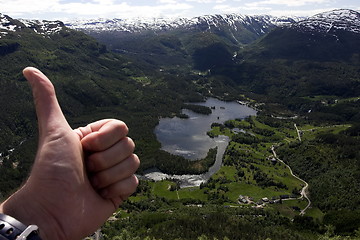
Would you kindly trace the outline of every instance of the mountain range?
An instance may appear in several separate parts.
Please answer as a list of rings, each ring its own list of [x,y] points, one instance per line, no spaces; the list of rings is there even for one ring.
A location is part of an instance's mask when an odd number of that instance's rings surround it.
[[[143,19],[139,18],[135,19],[112,19],[84,20],[77,20],[67,23],[66,25],[71,28],[90,32],[94,31],[98,32],[107,31],[119,31],[135,33],[145,31],[152,31],[156,32],[161,31],[165,31],[179,29],[194,29],[199,28],[208,29],[215,28],[219,29],[225,25],[233,27],[236,31],[239,24],[250,25],[254,24],[263,25],[262,28],[264,29],[270,26],[279,26],[285,24],[293,23],[298,21],[302,18],[282,17],[274,17],[269,15],[251,16],[236,14],[228,14],[224,15],[207,15],[198,17],[190,18],[167,19],[163,18]]]
[[[6,15],[4,15],[0,13],[0,38],[5,36],[12,32],[19,32],[29,30],[35,31],[34,32],[42,35],[47,36],[57,33],[64,29],[65,25],[61,21],[33,20],[27,20],[23,19],[17,20],[10,17]]]
[[[360,170],[358,149],[360,113],[360,17],[357,11],[343,9],[318,14],[308,18],[289,17],[279,18],[268,16],[248,16],[235,14],[204,16],[190,19],[108,20],[62,22],[16,19],[0,14],[0,129],[0,198],[16,189],[27,176],[36,152],[37,125],[30,88],[21,74],[22,69],[27,66],[34,66],[42,70],[54,83],[59,101],[64,113],[72,126],[77,127],[102,118],[116,118],[126,121],[130,130],[129,136],[136,142],[136,151],[142,162],[139,174],[154,166],[169,174],[198,173],[201,161],[191,162],[160,150],[161,144],[157,141],[154,130],[161,117],[186,117],[180,112],[185,103],[202,101],[207,97],[215,97],[222,100],[247,102],[259,110],[257,119],[248,119],[238,127],[248,130],[254,129],[254,135],[247,136],[252,144],[245,148],[234,143],[227,157],[232,157],[239,169],[233,167],[232,173],[221,180],[221,189],[209,189],[210,194],[222,195],[226,193],[226,178],[237,179],[241,175],[247,178],[241,184],[251,181],[249,172],[259,172],[265,158],[258,159],[258,150],[268,153],[266,149],[279,140],[278,129],[284,130],[284,141],[279,146],[284,152],[280,158],[285,159],[311,183],[310,190],[315,209],[319,207],[332,218],[324,223],[335,223],[339,215],[343,218],[351,216],[347,221],[353,223],[347,231],[338,220],[338,233],[354,234],[358,226],[359,199],[357,193]],[[294,123],[311,131],[315,129],[324,131],[323,135],[312,134],[313,138],[288,144],[289,139],[295,139]],[[294,219],[294,226],[321,234],[325,231],[309,217]],[[276,217],[268,219],[270,231],[280,221],[290,222],[288,218],[280,220]],[[262,224],[248,224],[246,228],[252,230],[252,226],[263,226],[263,218],[256,217]],[[190,199],[181,199],[186,206],[199,203]],[[233,126],[234,122],[219,126],[220,130]],[[142,201],[153,205],[153,200],[148,196]],[[340,129],[327,132],[327,126],[335,126]],[[251,162],[253,148],[258,163]],[[252,168],[244,169],[242,163],[252,164]],[[293,234],[287,233],[295,239],[305,239]],[[351,131],[345,130],[351,125],[355,126]],[[269,178],[271,174],[256,176]],[[279,234],[289,227],[284,225]],[[250,216],[261,216],[250,212]],[[188,222],[188,216],[181,221]],[[164,198],[155,198],[155,202]]]
[[[233,38],[232,40],[236,42],[243,42],[248,43],[249,39],[243,41],[244,35],[251,35],[250,39],[254,39],[267,33],[275,27],[296,22],[301,18],[282,17],[280,18],[267,15],[251,16],[236,14],[228,14],[226,15],[209,15],[191,18],[166,19],[162,18],[146,19],[111,19],[113,20],[106,19],[90,20],[70,22],[66,24],[70,28],[86,32],[91,35],[107,32],[117,33],[121,33],[125,36],[130,33],[134,34],[149,33],[162,33],[170,31],[196,31],[219,32],[226,32]]]
[[[0,36],[4,36],[11,32],[20,31],[26,29],[31,29],[35,32],[44,35],[50,35],[58,32],[65,27],[82,31],[91,35],[106,32],[127,34],[161,33],[173,31],[198,31],[218,33],[227,30],[233,35],[233,40],[239,43],[241,43],[236,36],[240,34],[243,35],[249,32],[256,36],[261,37],[277,27],[295,29],[306,32],[320,32],[329,34],[338,31],[346,31],[356,33],[360,33],[360,13],[356,11],[347,9],[341,9],[322,13],[307,18],[303,17],[276,17],[268,15],[263,15],[255,16],[236,14],[212,15],[190,18],[166,19],[162,18],[146,19],[109,19],[87,20],[75,20],[64,24],[60,21],[34,20],[30,20],[22,19],[16,20],[6,15],[0,14]]]
[[[360,33],[360,13],[356,11],[350,10],[333,10],[335,11],[326,12],[318,14],[303,20],[296,23],[293,27],[300,29],[304,31],[313,31],[325,33],[330,33],[334,34],[338,31],[346,31],[356,33]]]
[[[194,98],[196,92],[203,94],[209,93],[228,100],[238,98],[240,92],[244,92],[251,98],[283,105],[285,108],[306,113],[310,110],[318,109],[325,111],[317,101],[309,100],[307,96],[328,95],[332,98],[360,96],[360,88],[358,78],[358,65],[360,61],[360,23],[359,12],[345,9],[340,9],[315,15],[309,18],[293,17],[249,16],[233,14],[205,16],[188,19],[184,18],[173,20],[162,19],[142,20],[120,20],[75,21],[67,24],[58,21],[14,19],[0,13],[0,52],[3,69],[2,78],[13,75],[17,80],[22,67],[33,65],[46,69],[58,79],[61,70],[79,77],[77,81],[59,81],[60,97],[65,99],[65,110],[70,114],[78,114],[82,113],[73,109],[88,109],[94,106],[108,106],[118,102],[130,103],[133,99],[143,102],[138,93],[132,95],[139,98],[125,98],[110,87],[116,85],[118,90],[124,79],[133,79],[125,81],[130,88],[139,83],[146,96],[156,88],[169,89],[168,96],[173,99],[175,95],[180,99]],[[336,119],[350,120],[358,118],[356,113],[343,113],[340,111],[326,115]],[[105,45],[101,44],[78,30],[94,37]],[[93,81],[87,82],[88,76],[95,76]],[[74,90],[81,85],[81,95]],[[99,77],[105,75],[111,76],[111,80]],[[190,93],[187,89],[198,89]],[[112,55],[111,51],[122,54]],[[117,82],[113,79],[123,79]],[[284,97],[289,101],[283,102]],[[182,84],[181,88],[175,87]],[[8,96],[6,91],[3,96]]]
[[[64,24],[59,21],[19,20],[15,20],[5,15],[0,14],[0,38],[12,32],[31,30],[46,37],[58,32],[66,28],[82,31],[104,43],[111,50],[123,53],[137,53],[146,49],[146,53],[166,52],[163,47],[173,49],[180,48],[192,51],[192,46],[186,49],[189,42],[195,42],[191,39],[201,33],[211,35],[212,41],[221,38],[232,52],[237,51],[241,48],[265,36],[264,41],[268,40],[275,45],[278,38],[290,43],[292,49],[300,49],[289,41],[287,36],[280,36],[286,32],[292,31],[295,35],[300,32],[300,35],[312,34],[311,41],[318,36],[333,38],[336,42],[341,42],[337,33],[342,32],[349,34],[360,34],[360,27],[359,12],[346,9],[341,9],[318,14],[308,18],[300,17],[275,17],[267,15],[253,16],[236,14],[216,15],[210,15],[192,18],[165,19],[161,18],[147,19],[118,19],[76,20]],[[357,45],[350,41],[352,52],[357,49]],[[160,41],[162,46],[154,46],[153,41]],[[175,54],[178,59],[182,60],[183,56]],[[137,46],[142,46],[140,51]]]
[[[302,17],[276,17],[268,15],[261,15],[255,16],[236,14],[212,15],[190,18],[166,19],[162,18],[146,19],[117,19],[75,20],[65,24],[59,21],[33,20],[20,19],[21,23],[39,33],[44,34],[49,34],[56,33],[66,25],[69,28],[82,31],[89,33],[98,32],[115,32],[132,33],[155,32],[164,32],[174,30],[191,30],[214,31],[220,31],[225,27],[229,27],[235,32],[239,31],[244,28],[260,36],[263,35],[276,27],[288,27],[290,26],[308,31],[312,30],[317,31],[328,32],[341,29],[357,33],[360,33],[359,12],[347,9],[340,9],[332,11],[321,13],[308,18]],[[3,36],[6,32],[19,30],[23,27],[18,21],[0,13],[0,28]]]
[[[187,31],[192,30],[214,32],[224,31],[224,29],[228,29],[232,33],[234,40],[239,42],[236,36],[240,33],[244,36],[244,30],[258,36],[262,36],[269,32],[276,27],[281,27],[288,28],[288,27],[301,29],[304,31],[314,31],[327,33],[339,30],[345,30],[357,33],[360,31],[359,12],[347,9],[339,9],[337,10],[317,14],[311,17],[278,17],[267,15],[257,15],[253,16],[249,15],[234,14],[216,15],[207,15],[198,17],[190,18],[167,19],[163,18],[143,19],[117,19],[76,20],[65,24],[70,28],[83,31],[89,34],[108,32],[121,32],[125,34],[132,33],[159,33],[177,30]]]
[[[181,49],[192,55],[195,44],[206,46],[218,41],[225,44],[231,54],[261,38],[263,42],[271,42],[270,46],[278,43],[286,45],[272,49],[268,48],[269,51],[276,51],[289,45],[285,50],[290,54],[297,49],[302,49],[301,45],[314,45],[310,42],[321,42],[325,36],[334,45],[329,49],[338,49],[338,43],[345,44],[344,48],[351,48],[351,52],[359,50],[355,42],[339,39],[338,31],[347,35],[358,34],[360,30],[359,12],[347,9],[341,9],[318,14],[308,18],[300,17],[275,17],[267,15],[253,16],[235,14],[202,16],[194,18],[164,19],[138,19],[134,20],[118,19],[109,20],[105,19],[69,22],[65,24],[70,28],[82,31],[94,37],[106,45],[112,50],[127,54],[161,54],[165,52],[167,56],[172,55],[178,60],[183,59],[184,54],[172,50]],[[297,41],[307,34],[311,34],[307,44]],[[309,51],[310,55],[321,57],[318,51]],[[288,36],[281,36],[287,32],[293,32]],[[168,54],[169,47],[172,53]],[[313,40],[319,36],[319,40]],[[294,43],[292,38],[297,39]],[[327,58],[329,53],[323,57]]]
[[[180,69],[176,66],[190,66],[202,71],[211,70],[215,73],[228,77],[227,82],[235,82],[235,85],[245,85],[250,92],[262,94],[274,91],[271,95],[292,94],[298,96],[311,92],[316,95],[322,93],[333,95],[342,95],[347,94],[351,96],[360,95],[358,82],[349,80],[357,77],[353,69],[346,71],[350,76],[344,81],[342,76],[334,72],[331,62],[340,62],[337,66],[344,65],[345,70],[359,63],[360,45],[359,31],[360,27],[360,21],[359,12],[348,9],[340,9],[317,14],[308,18],[298,17],[247,16],[234,14],[205,16],[188,19],[183,18],[174,20],[164,19],[140,20],[125,20],[119,19],[75,22],[66,24],[68,27],[83,31],[106,45],[111,50],[164,69]],[[293,70],[299,66],[298,61],[325,62],[328,67],[326,71],[311,67],[308,77],[302,76]],[[280,65],[288,75],[277,73],[285,79],[273,78],[273,74],[263,77],[265,71],[279,71]],[[273,85],[288,89],[284,93]],[[269,70],[276,60],[282,62]],[[319,71],[323,76],[317,79]],[[325,79],[332,79],[324,84]],[[287,79],[295,79],[293,82]],[[301,69],[296,70],[303,73]]]

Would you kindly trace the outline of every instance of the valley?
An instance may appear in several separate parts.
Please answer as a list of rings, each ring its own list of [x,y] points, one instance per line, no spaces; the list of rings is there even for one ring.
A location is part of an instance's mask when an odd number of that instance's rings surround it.
[[[95,23],[82,23],[73,29],[60,22],[17,20],[5,15],[0,14],[0,99],[1,103],[0,128],[0,198],[3,199],[21,184],[28,175],[36,151],[37,125],[30,89],[21,74],[22,68],[31,65],[44,71],[54,83],[62,109],[73,128],[103,118],[119,118],[127,123],[130,129],[129,136],[136,142],[136,152],[142,161],[137,175],[144,176],[150,168],[165,173],[167,178],[156,181],[142,179],[136,193],[110,218],[101,231],[102,239],[190,240],[195,239],[278,239],[291,240],[360,239],[360,155],[358,147],[360,143],[360,76],[360,59],[359,12],[352,10],[342,9],[318,14],[308,19],[296,18],[275,19],[269,16],[216,15],[170,23],[164,20],[149,25],[119,21]],[[209,99],[226,102],[245,102],[257,111],[256,115],[233,116],[223,121],[211,120],[210,127],[202,138],[227,137],[219,158],[215,146],[206,147],[201,156],[190,159],[165,149],[157,137],[156,130],[162,119],[186,119],[195,110],[199,115],[212,113],[213,109],[194,105],[203,104]],[[215,161],[218,167],[204,181],[198,179],[195,184],[184,184],[171,176],[205,176]],[[175,148],[183,153],[187,150]],[[196,134],[194,129],[188,135]]]
[[[194,208],[201,209],[206,209],[212,206],[221,206],[225,209],[240,209],[236,211],[253,211],[261,215],[265,212],[276,212],[282,216],[295,220],[296,224],[301,224],[296,221],[308,221],[313,218],[315,222],[306,222],[315,228],[324,219],[325,213],[310,202],[308,185],[305,181],[294,175],[290,167],[283,161],[277,158],[273,146],[301,144],[298,138],[298,134],[291,121],[287,120],[279,120],[283,123],[281,128],[271,127],[255,116],[244,120],[230,121],[221,126],[211,129],[214,134],[225,134],[232,139],[224,157],[224,163],[218,172],[211,177],[209,181],[200,185],[200,187],[189,187],[181,188],[178,180],[170,178],[154,182],[142,181],[140,185],[140,191],[128,201],[125,210],[121,210],[115,214],[115,218],[107,227],[106,234],[114,226],[119,224],[128,229],[135,226],[127,224],[127,218],[141,220],[145,210],[148,218],[152,219],[157,228],[167,224],[162,221],[170,221],[169,218],[157,219],[159,211],[172,215],[176,215],[179,208],[185,208],[201,212],[207,210],[194,210]],[[346,131],[351,125],[342,125],[319,127],[304,125],[298,128],[306,142],[320,135]],[[235,127],[245,128],[247,132],[245,136],[255,136],[252,143],[243,141],[238,141],[231,129]],[[268,136],[257,133],[260,129],[273,132],[277,137],[275,141]],[[303,239],[318,239],[317,234],[308,235]],[[158,233],[153,233],[154,225],[150,231],[150,236],[165,236]],[[153,205],[148,203],[149,197],[152,201]],[[187,234],[183,232],[178,238]],[[312,193],[310,184],[310,197]],[[173,216],[170,219],[178,219]],[[293,172],[298,172],[295,168]],[[168,235],[172,232],[168,230]],[[288,235],[286,238],[292,239]],[[236,161],[233,159],[242,159]]]

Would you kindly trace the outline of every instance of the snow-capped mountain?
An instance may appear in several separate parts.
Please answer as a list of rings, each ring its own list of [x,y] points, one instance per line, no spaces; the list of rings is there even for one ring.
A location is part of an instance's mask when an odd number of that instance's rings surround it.
[[[346,31],[354,33],[360,33],[360,13],[356,11],[347,9],[338,9],[340,10],[335,10],[318,14],[308,18],[302,21],[300,21],[292,25],[293,28],[298,29],[305,32],[313,31],[323,33],[328,33],[333,34],[340,30]]]
[[[0,38],[8,35],[13,32],[30,30],[45,37],[48,37],[59,32],[67,27],[72,29],[79,30],[94,36],[105,33],[109,34],[116,33],[118,39],[123,36],[129,36],[129,33],[154,33],[174,31],[183,31],[212,32],[228,39],[234,43],[246,44],[251,42],[268,33],[275,28],[279,27],[296,29],[303,32],[313,32],[328,33],[334,35],[339,31],[347,31],[353,33],[360,33],[360,12],[346,9],[340,9],[318,14],[308,18],[298,17],[276,17],[268,15],[260,15],[254,16],[237,14],[209,15],[191,18],[186,18],[168,19],[162,18],[144,19],[140,18],[136,19],[112,19],[80,20],[72,21],[65,24],[59,21],[57,21],[14,19],[6,15],[0,14]]]
[[[145,19],[108,19],[86,20],[76,20],[65,24],[70,28],[90,33],[113,32],[140,33],[148,31],[157,32],[175,30],[191,30],[214,31],[222,30],[226,26],[233,31],[237,31],[245,28],[260,36],[274,28],[279,26],[284,27],[291,27],[306,31],[331,32],[339,30],[344,30],[356,33],[360,33],[360,13],[356,11],[347,9],[340,9],[318,14],[308,18],[302,17],[276,17],[268,15],[258,15],[254,16],[237,14],[213,15],[209,15],[191,18],[187,18],[167,19],[163,18]]]
[[[268,34],[259,42],[263,49],[262,56],[269,56],[269,58],[277,58],[300,59],[322,61],[352,61],[360,52],[360,13],[352,10],[344,10],[342,9],[318,14],[288,26],[279,27]]]
[[[10,34],[10,33],[24,31],[28,29],[38,34],[42,35],[46,37],[59,32],[65,28],[66,28],[64,24],[60,21],[51,21],[41,20],[43,21],[35,20],[29,20],[21,19],[17,20],[10,17],[6,15],[0,13],[0,38],[1,38]]]
[[[275,17],[267,15],[252,16],[237,14],[227,14],[225,15],[207,15],[198,17],[190,18],[164,19],[166,18],[140,19],[105,19],[78,21],[69,22],[65,24],[67,27],[84,32],[94,37],[107,45],[118,45],[119,40],[131,38],[139,34],[144,35],[166,33],[184,33],[183,35],[202,32],[214,33],[216,35],[231,42],[236,45],[248,44],[256,40],[260,37],[268,33],[276,27],[294,23],[302,18],[282,17]]]
[[[83,20],[79,20],[67,23],[65,24],[70,28],[87,32],[102,32],[106,31],[111,32],[124,32],[137,33],[147,31],[155,31],[153,32],[166,31],[180,29],[180,30],[187,29],[218,30],[225,26],[227,26],[237,31],[242,26],[248,26],[260,35],[268,31],[268,29],[281,25],[297,22],[301,18],[281,17],[275,17],[267,15],[251,16],[236,14],[227,14],[225,15],[209,15],[191,18],[187,18],[167,19],[163,18],[143,19],[140,18],[136,19],[111,19]]]
[[[6,15],[4,15],[0,13],[0,38],[1,38],[7,35],[11,32],[15,32],[20,29],[21,29],[21,25],[20,27],[19,24],[11,18]]]
[[[20,19],[20,20],[27,28],[31,29],[36,33],[47,36],[50,35],[55,34],[59,32],[65,28],[65,26],[63,22],[59,21],[36,20],[32,20]]]

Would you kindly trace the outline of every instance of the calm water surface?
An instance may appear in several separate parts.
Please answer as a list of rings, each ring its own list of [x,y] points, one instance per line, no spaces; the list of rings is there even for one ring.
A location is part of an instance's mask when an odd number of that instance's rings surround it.
[[[256,115],[256,110],[236,102],[226,102],[213,98],[209,98],[206,102],[200,103],[194,103],[196,104],[211,107],[215,107],[210,115],[199,114],[184,108],[183,113],[189,116],[189,119],[171,118],[161,118],[158,126],[156,127],[155,132],[157,138],[162,145],[162,149],[175,155],[179,155],[192,160],[200,159],[206,157],[209,149],[217,146],[217,140],[211,138],[206,134],[211,128],[211,123],[223,123],[228,120],[239,118],[244,118],[251,115]]]

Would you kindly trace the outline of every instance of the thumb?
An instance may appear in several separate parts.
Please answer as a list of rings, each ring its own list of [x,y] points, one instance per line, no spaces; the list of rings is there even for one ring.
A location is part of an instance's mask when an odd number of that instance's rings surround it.
[[[28,67],[23,70],[23,74],[30,84],[32,89],[35,106],[38,119],[39,131],[40,136],[47,135],[48,133],[63,127],[70,127],[67,122],[58,103],[54,87],[50,80],[40,71],[37,69],[32,67]]]

